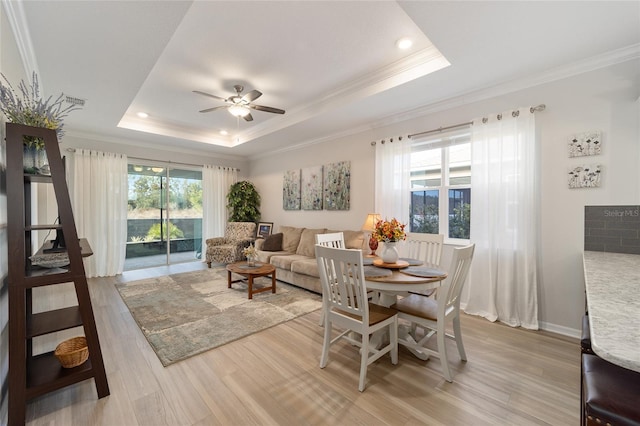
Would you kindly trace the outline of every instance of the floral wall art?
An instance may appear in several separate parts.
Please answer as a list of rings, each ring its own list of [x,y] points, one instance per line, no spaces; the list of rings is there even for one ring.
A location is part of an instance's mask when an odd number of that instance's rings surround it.
[[[601,131],[591,131],[572,135],[568,139],[569,157],[576,157],[597,155],[601,154],[602,139]]]
[[[302,210],[322,210],[322,186],[323,182],[322,180],[323,166],[315,166],[303,169],[302,170],[302,180],[301,187],[302,191],[301,206]]]
[[[327,210],[349,210],[350,206],[350,161],[344,161],[329,164],[325,166],[324,189],[324,208]]]
[[[289,170],[284,173],[283,182],[283,210],[300,210],[301,206],[301,186],[300,188],[301,178],[300,169],[295,170]]]
[[[597,164],[593,165],[586,165],[578,166],[570,170],[568,174],[568,185],[570,189],[581,188],[593,188],[600,187],[601,183],[601,165]]]

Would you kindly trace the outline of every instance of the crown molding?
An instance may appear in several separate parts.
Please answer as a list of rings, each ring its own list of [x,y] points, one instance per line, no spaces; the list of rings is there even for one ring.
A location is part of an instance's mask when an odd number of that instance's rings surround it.
[[[30,34],[23,6],[23,0],[2,0],[2,4],[4,9],[10,26],[14,35],[17,46],[23,65],[25,72],[30,78],[33,72],[39,75],[39,69]],[[41,80],[40,83],[40,89],[44,92]]]

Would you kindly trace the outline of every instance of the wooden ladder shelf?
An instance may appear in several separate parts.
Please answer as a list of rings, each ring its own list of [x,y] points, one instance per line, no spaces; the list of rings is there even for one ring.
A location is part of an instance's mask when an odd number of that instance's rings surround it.
[[[6,127],[6,183],[8,203],[7,217],[9,305],[9,395],[9,425],[25,424],[26,404],[30,399],[91,378],[95,380],[97,396],[101,398],[110,395],[88,287],[82,257],[91,254],[87,242],[78,239],[62,160],[55,130],[8,123]],[[52,352],[33,355],[32,338],[80,326],[84,327],[90,358],[78,367],[63,368]],[[39,230],[55,230],[64,236],[69,264],[63,268],[46,269],[33,266],[30,260],[32,249],[32,232]],[[73,282],[78,302],[77,306],[38,313],[32,313],[32,288],[63,283]],[[36,182],[52,184],[57,202],[60,224],[31,225],[31,185]],[[28,136],[43,139],[51,172],[50,176],[24,174],[23,168],[23,139]]]

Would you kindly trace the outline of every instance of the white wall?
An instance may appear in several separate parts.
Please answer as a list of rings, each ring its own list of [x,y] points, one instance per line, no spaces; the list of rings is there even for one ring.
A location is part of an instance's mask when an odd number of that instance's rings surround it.
[[[374,171],[374,152],[370,141],[413,133],[468,121],[474,118],[523,106],[533,106],[544,103],[548,109],[535,115],[541,149],[541,204],[540,227],[541,242],[540,265],[539,316],[541,328],[576,336],[580,328],[580,319],[584,311],[584,285],[581,258],[583,243],[583,213],[585,205],[604,204],[638,204],[640,200],[640,158],[638,120],[639,115],[637,98],[640,91],[640,61],[633,61],[526,89],[487,100],[462,105],[385,127],[287,152],[279,152],[251,163],[251,178],[262,194],[262,219],[275,222],[275,229],[281,225],[358,229],[374,205],[373,175]],[[284,171],[346,160],[351,161],[351,210],[344,212],[318,211],[283,211],[282,206],[282,180]],[[568,158],[567,139],[569,135],[590,130],[601,130],[603,134],[603,155],[582,159]],[[603,165],[602,187],[597,189],[567,189],[567,174],[569,167],[597,162]]]
[[[282,152],[270,157],[264,157],[250,165],[251,180],[256,186],[261,196],[261,221],[274,222],[274,232],[282,225],[340,229],[360,229],[368,213],[373,212],[374,188],[373,184],[374,174],[374,148],[369,144],[375,137],[371,134],[319,144],[311,145],[301,150]],[[322,165],[339,161],[351,161],[351,186],[350,211],[284,211],[282,205],[283,171]]]

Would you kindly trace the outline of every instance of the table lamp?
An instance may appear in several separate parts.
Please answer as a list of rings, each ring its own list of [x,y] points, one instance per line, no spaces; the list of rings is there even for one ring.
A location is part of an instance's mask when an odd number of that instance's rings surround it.
[[[381,220],[380,214],[374,213],[369,213],[366,218],[361,230],[370,233],[369,244],[369,248],[371,249],[371,253],[366,256],[371,257],[376,257],[376,251],[378,247],[378,242],[373,236],[373,231],[375,230],[375,226],[378,221]]]

